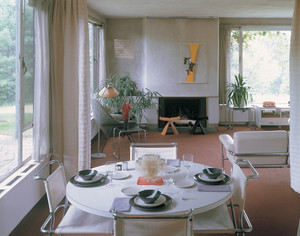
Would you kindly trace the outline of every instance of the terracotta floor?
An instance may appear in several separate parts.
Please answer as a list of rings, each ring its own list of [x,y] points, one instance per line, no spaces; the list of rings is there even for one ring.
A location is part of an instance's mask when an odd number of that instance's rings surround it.
[[[253,225],[253,231],[246,235],[261,236],[296,236],[300,215],[300,195],[291,189],[290,184],[290,168],[256,168],[260,175],[259,179],[249,181],[247,193],[246,208],[247,213]],[[194,154],[195,162],[203,163],[215,167],[221,167],[221,145],[218,139],[219,135],[225,133],[232,135],[234,131],[243,130],[251,130],[247,127],[243,126],[234,127],[234,130],[228,130],[222,126],[217,128],[217,131],[211,131],[204,135],[191,135],[187,132],[182,132],[178,129],[180,135],[167,135],[163,136],[158,132],[147,132],[147,142],[178,142],[178,158],[181,159],[183,153],[190,153]],[[42,235],[39,231],[40,226],[47,215],[47,203],[45,199],[42,199],[23,221],[14,231],[11,236]],[[109,139],[104,150],[107,155],[106,159],[100,159],[92,160],[92,165],[97,166],[102,164],[108,160],[117,160],[112,154],[112,139]],[[121,161],[125,160],[129,160],[129,141],[125,138],[121,140]],[[97,142],[93,142],[92,152],[96,151]],[[228,162],[225,169],[230,167]]]

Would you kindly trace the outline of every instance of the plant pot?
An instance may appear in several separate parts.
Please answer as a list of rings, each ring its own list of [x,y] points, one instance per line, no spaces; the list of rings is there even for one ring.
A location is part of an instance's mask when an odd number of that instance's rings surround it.
[[[123,121],[123,128],[124,130],[128,130],[129,126],[128,124],[128,120],[129,119]]]

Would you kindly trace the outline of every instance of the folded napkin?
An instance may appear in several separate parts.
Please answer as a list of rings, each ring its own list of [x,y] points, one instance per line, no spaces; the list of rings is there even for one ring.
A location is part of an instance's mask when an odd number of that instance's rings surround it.
[[[144,177],[139,177],[137,183],[139,185],[162,185],[164,184],[163,179],[162,177],[157,177],[157,179],[156,180],[152,182],[151,180],[151,182],[147,181]]]
[[[179,167],[180,165],[180,160],[178,159],[167,159],[167,165],[170,165],[175,167]]]
[[[209,192],[230,192],[230,188],[229,185],[205,185],[198,183],[197,182],[198,187],[197,188],[198,191]]]
[[[131,207],[130,202],[129,204],[130,197],[116,197],[114,200],[110,209],[110,211],[114,211],[112,210],[115,209],[119,212],[126,212],[130,211]]]

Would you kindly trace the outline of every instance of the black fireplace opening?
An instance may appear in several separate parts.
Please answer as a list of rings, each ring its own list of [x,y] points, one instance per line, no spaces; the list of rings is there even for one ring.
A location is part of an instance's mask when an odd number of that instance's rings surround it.
[[[160,97],[159,100],[159,112],[158,123],[159,128],[163,128],[166,122],[159,120],[159,117],[175,117],[180,116],[181,121],[182,120],[196,120],[199,118],[206,117],[206,97]],[[204,127],[206,127],[206,120],[201,121],[201,122]],[[178,125],[177,125],[175,121],[175,126],[180,126]],[[184,125],[189,125],[188,122]]]

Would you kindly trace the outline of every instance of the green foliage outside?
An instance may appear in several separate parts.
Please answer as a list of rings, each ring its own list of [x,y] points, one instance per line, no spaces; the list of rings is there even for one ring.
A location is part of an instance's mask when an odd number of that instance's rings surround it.
[[[243,35],[243,76],[247,77],[247,85],[251,87],[251,92],[254,102],[260,102],[264,100],[270,100],[279,101],[286,104],[289,100],[289,59],[290,37],[290,31],[242,31]],[[239,31],[237,30],[233,30],[231,36],[231,77],[234,81],[234,75],[239,74]]]
[[[16,52],[17,39],[16,24],[17,21],[16,16],[16,5],[15,1],[9,0],[0,0],[0,105],[14,105],[16,97]],[[24,76],[25,104],[33,104],[33,65],[34,61],[33,22],[33,9],[27,6],[26,5],[25,12],[25,27],[24,50],[24,58],[26,65],[27,70]]]

